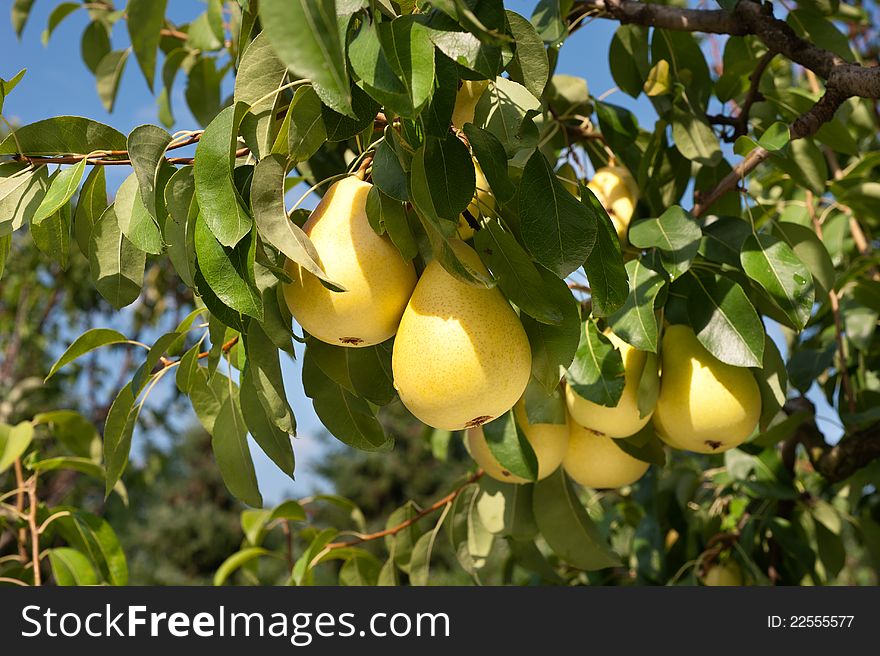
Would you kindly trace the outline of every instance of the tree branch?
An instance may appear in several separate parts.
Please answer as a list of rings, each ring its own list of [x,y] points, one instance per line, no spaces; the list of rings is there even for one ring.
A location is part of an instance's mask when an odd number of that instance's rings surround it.
[[[742,106],[736,117],[731,117],[720,115],[707,117],[710,123],[728,125],[734,128],[731,134],[724,137],[725,141],[733,142],[740,136],[747,134],[749,113],[754,102],[764,99],[759,90],[760,81],[764,72],[777,53],[769,50],[759,61],[756,67],[749,77],[750,85]]]

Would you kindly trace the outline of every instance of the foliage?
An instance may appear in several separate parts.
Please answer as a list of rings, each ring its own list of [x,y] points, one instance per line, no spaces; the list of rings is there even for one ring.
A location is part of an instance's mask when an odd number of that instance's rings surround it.
[[[429,583],[434,549],[445,539],[462,569],[480,582],[694,583],[714,561],[736,559],[750,583],[865,583],[876,579],[880,510],[877,492],[880,280],[872,236],[878,228],[876,88],[850,82],[876,27],[863,5],[803,2],[783,20],[753,12],[752,2],[728,3],[711,16],[729,33],[720,60],[709,65],[699,23],[675,22],[676,6],[656,5],[652,30],[627,14],[642,3],[540,2],[529,19],[505,8],[500,0],[414,2],[214,0],[190,24],[174,25],[164,15],[167,2],[130,0],[123,13],[108,2],[89,2],[82,51],[106,107],[112,108],[127,61],[133,56],[157,98],[165,127],[173,125],[172,89],[182,75],[188,107],[204,129],[172,135],[159,126],[140,126],[127,135],[87,118],[62,116],[19,127],[0,142],[0,268],[15,261],[23,231],[59,270],[86,270],[99,295],[117,310],[137,303],[152,272],[193,302],[193,312],[155,334],[119,387],[102,428],[101,455],[90,451],[88,467],[104,478],[107,495],[121,488],[135,431],[148,398],[173,380],[209,434],[219,473],[230,493],[252,508],[242,513],[243,546],[217,569],[218,585],[240,571],[243,580],[306,584],[333,580],[349,584]],[[638,483],[607,493],[575,488],[562,468],[546,479],[521,485],[497,483],[478,472],[451,484],[452,492],[420,509],[407,501],[387,516],[387,535],[368,533],[363,511],[342,497],[293,501],[263,509],[247,435],[288,475],[293,475],[295,420],[281,378],[280,355],[304,341],[303,384],[321,420],[343,444],[387,452],[395,442],[384,418],[402,412],[386,365],[389,343],[358,352],[298,335],[281,292],[288,258],[339,292],[301,226],[303,212],[286,207],[286,193],[301,182],[320,193],[345,174],[368,175],[375,185],[367,208],[371,225],[421,270],[431,259],[469,286],[498,288],[518,309],[532,349],[532,380],[525,398],[527,414],[560,423],[560,370],[579,396],[608,407],[621,399],[620,367],[601,332],[607,328],[657,361],[666,325],[687,324],[714,359],[752,373],[761,393],[761,422],[745,444],[722,455],[695,456],[668,449],[650,427],[616,442],[623,452],[657,465]],[[633,112],[590,93],[586,80],[556,73],[560,48],[592,12],[621,21],[608,57],[619,90],[651,104],[658,119],[641,126]],[[84,565],[91,548],[72,544],[51,562],[85,581],[125,582],[116,543],[111,558]],[[604,166],[629,169],[635,215],[623,217],[581,179]],[[93,352],[131,341],[123,332],[87,325],[48,373],[61,375]],[[36,452],[24,454],[38,419],[24,414],[24,424],[4,417],[0,471],[13,462],[39,469]],[[491,276],[479,274],[450,248],[462,214],[476,222],[475,245]],[[838,446],[826,444],[804,393],[824,394],[846,431]],[[493,453],[510,469],[535,458],[512,417]],[[450,127],[462,81],[487,82],[465,127]],[[104,520],[76,511],[51,525],[60,533],[74,522],[97,541],[110,538]],[[133,169],[110,204],[101,167],[122,163]],[[477,190],[474,160],[484,173],[495,204],[468,211]],[[310,508],[328,504],[345,510],[346,522],[328,526]],[[769,44],[784,54],[812,52],[806,75],[785,56],[767,57]],[[132,48],[112,49],[110,31],[119,21],[126,24]],[[658,382],[638,384],[638,408],[652,406]],[[20,33],[31,3],[16,3],[13,22]],[[267,541],[277,527],[290,540],[276,549]],[[21,79],[0,82],[0,102]],[[160,317],[165,309],[156,301],[139,306]],[[70,11],[54,12],[46,37]],[[862,36],[848,43],[839,24]],[[766,327],[783,335],[781,353]],[[232,99],[220,91],[234,78]]]

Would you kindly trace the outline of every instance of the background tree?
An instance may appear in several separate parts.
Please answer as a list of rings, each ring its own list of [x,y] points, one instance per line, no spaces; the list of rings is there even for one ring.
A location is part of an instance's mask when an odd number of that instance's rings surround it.
[[[458,2],[209,2],[206,11],[185,25],[167,20],[163,1],[129,0],[123,13],[106,1],[82,4],[92,20],[83,35],[83,54],[108,109],[132,54],[152,89],[161,60],[160,119],[170,126],[175,78],[185,78],[185,100],[202,129],[170,134],[158,126],[140,126],[127,135],[87,118],[59,117],[18,128],[2,142],[4,254],[20,227],[62,268],[83,254],[96,290],[116,309],[147,297],[150,317],[166,314],[142,288],[155,276],[196,312],[166,323],[120,386],[103,428],[103,467],[108,491],[122,478],[143,401],[174,380],[209,434],[220,474],[228,489],[244,504],[242,548],[220,566],[214,580],[423,584],[435,579],[431,555],[444,538],[463,571],[482,582],[671,583],[733,579],[756,583],[874,583],[879,552],[877,370],[876,149],[880,68],[869,65],[876,28],[873,4],[802,1],[780,9],[769,3],[731,0],[714,9],[618,0],[538,2],[528,18],[493,0]],[[302,226],[306,212],[287,193],[301,183],[319,194],[349,175],[372,182],[365,208],[371,227],[421,273],[472,290],[496,289],[517,308],[532,356],[522,414],[475,416],[487,437],[480,459],[526,482],[498,483],[480,470],[462,476],[431,502],[403,503],[375,531],[356,503],[339,496],[315,496],[264,510],[246,435],[287,474],[293,474],[295,421],[281,375],[279,351],[302,353],[303,385],[325,427],[347,446],[382,455],[399,447],[386,419],[404,413],[390,374],[393,342],[353,350],[294,333],[282,286],[304,269],[339,290]],[[635,432],[601,437],[605,455],[645,475],[601,483],[571,463],[538,480],[542,453],[524,437],[529,424],[560,425],[578,406],[634,413]],[[658,120],[644,127],[630,110],[590,93],[584,79],[555,73],[561,46],[572,34],[589,30],[593,18],[619,22],[608,63],[620,91],[650,104]],[[671,372],[691,355],[733,381],[727,404],[759,408],[734,438],[732,426],[672,435],[694,417],[728,409],[679,402],[701,391]],[[122,332],[92,329],[77,337],[50,374],[103,346],[129,341]],[[839,441],[826,442],[807,394],[822,395],[844,430]],[[113,165],[133,169],[109,205],[101,172]],[[416,371],[448,355],[438,339],[408,366]],[[110,28],[124,21],[132,47],[114,50]],[[52,15],[47,33],[80,5],[64,2]],[[15,2],[12,19],[20,32],[32,2]],[[630,382],[627,350],[637,352],[639,374]],[[0,84],[0,98],[14,91],[18,76]],[[511,385],[506,371],[496,390]]]

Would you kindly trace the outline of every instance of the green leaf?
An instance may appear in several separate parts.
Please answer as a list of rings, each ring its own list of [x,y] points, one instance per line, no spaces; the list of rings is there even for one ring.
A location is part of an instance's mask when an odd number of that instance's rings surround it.
[[[181,376],[182,369],[178,374],[178,386],[188,387],[188,393],[194,410],[198,419],[207,432],[213,434],[219,412],[229,395],[231,385],[227,377],[216,373],[209,378],[207,369],[199,366],[194,358],[190,361],[189,376]],[[181,367],[185,364],[182,360]]]
[[[269,153],[276,135],[276,114],[282,103],[286,103],[285,94],[279,91],[287,79],[288,69],[277,57],[265,34],[260,33],[246,48],[239,61],[237,73],[235,77],[234,101],[245,103],[250,107],[250,111],[243,119],[241,125],[242,136],[256,159],[260,159]],[[288,115],[293,114],[294,120],[301,109],[294,111],[295,97],[294,102],[288,109]]]
[[[167,0],[128,0],[126,7],[126,21],[132,46],[137,60],[143,72],[149,88],[152,92],[155,73],[157,52],[161,38],[161,31],[165,23],[165,15]]]
[[[78,550],[67,547],[59,547],[48,550],[48,555],[55,583],[59,586],[92,586],[98,584],[98,577],[88,558]]]
[[[33,421],[34,425],[46,424],[50,426],[54,437],[69,450],[78,456],[86,457],[90,455],[92,443],[99,438],[98,434],[93,424],[79,413],[71,410],[56,410],[48,412],[40,413],[34,416]]]
[[[781,149],[790,142],[790,131],[787,124],[778,121],[769,126],[763,133],[757,144],[769,151],[776,151]]]
[[[703,227],[703,236],[699,252],[707,259],[723,264],[727,264],[736,268],[740,267],[740,255],[744,241],[752,232],[750,223],[738,217],[723,216]]]
[[[214,586],[222,586],[234,572],[250,562],[263,556],[271,555],[271,552],[264,548],[258,547],[248,547],[237,552],[226,559],[217,570],[214,576],[213,583]]]
[[[391,348],[386,342],[372,347],[360,348],[342,348],[346,360],[348,376],[357,395],[377,405],[387,405],[395,398],[396,394],[393,384],[393,380],[391,364]]]
[[[418,253],[418,247],[410,224],[409,217],[412,211],[407,209],[404,205],[387,196],[376,188],[375,193],[379,200],[378,207],[380,214],[381,225],[403,258],[408,261],[413,259]],[[368,213],[370,207],[368,198]],[[371,190],[371,195],[375,191]]]
[[[410,561],[410,569],[409,574],[411,586],[428,586],[430,567],[430,563],[437,536],[448,513],[448,505],[443,512],[434,528],[429,532],[420,537],[413,547],[412,555]]]
[[[656,434],[653,426],[650,422],[634,435],[623,438],[614,438],[614,443],[625,453],[639,460],[662,467],[666,465],[666,453],[665,444]]]
[[[657,321],[654,310],[654,301],[666,282],[664,275],[658,271],[644,258],[629,261],[625,266],[629,280],[629,294],[623,306],[608,318],[609,325],[618,337],[637,349],[656,353],[659,345]]]
[[[58,171],[50,178],[49,187],[44,197],[31,220],[33,224],[38,225],[50,216],[61,210],[74,194],[78,188],[85,170],[86,160],[82,159],[75,165]]]
[[[394,563],[400,570],[406,573],[410,572],[410,561],[413,548],[421,533],[417,527],[417,523],[411,523],[405,528],[392,535],[388,535],[384,539],[386,547],[389,552]],[[409,501],[389,514],[385,528],[389,529],[410,521],[416,517],[418,511],[413,501]]]
[[[574,359],[566,373],[566,382],[575,393],[583,398],[603,406],[614,407],[619,403],[625,385],[623,361],[619,350],[599,331],[594,322],[588,320],[582,324],[580,342]]]
[[[267,36],[279,57],[297,76],[310,79],[322,101],[335,111],[348,116],[353,116],[350,92],[343,45],[340,41],[334,0],[319,0],[308,2],[304,0],[263,0],[259,6],[261,22]]]
[[[262,160],[256,165],[251,186],[251,200],[257,229],[261,237],[283,253],[287,257],[326,283],[333,289],[344,291],[343,288],[329,280],[320,263],[320,259],[311,241],[301,228],[288,218],[284,202],[284,182],[287,172],[287,161],[279,155],[272,155]]]
[[[834,53],[847,61],[853,61],[853,56],[848,37],[837,28],[830,20],[826,19],[807,9],[798,8],[786,13],[786,22],[791,25],[795,32],[809,42]]]
[[[519,188],[519,206],[522,238],[525,245],[537,261],[561,277],[567,276],[585,263],[596,241],[597,223],[596,211],[574,198],[556,178],[554,170],[540,151],[536,150],[525,165]]]
[[[219,411],[213,426],[212,447],[223,481],[231,493],[241,501],[253,507],[262,507],[262,497],[259,490],[253,463],[247,441],[247,430],[241,411],[238,390],[234,388],[232,381],[227,379],[229,388],[228,394]]]
[[[327,141],[327,134],[324,122],[322,105],[316,92],[312,86],[302,86],[295,91],[288,113],[291,117],[289,124],[287,145],[289,157],[295,161],[304,161],[311,157]]]
[[[363,399],[357,397],[324,374],[309,354],[311,349],[306,349],[306,354],[303,364],[303,383],[306,394],[313,400],[314,409],[324,426],[338,439],[349,446],[368,451],[388,451],[393,445],[393,437],[386,434],[371,408]]]
[[[206,126],[210,124],[222,108],[221,99],[221,80],[225,73],[225,69],[217,70],[214,58],[206,57],[199,57],[188,71],[187,84],[185,91],[185,97],[189,108],[193,115],[201,125]]]
[[[89,258],[91,275],[99,292],[114,308],[119,309],[135,301],[140,294],[146,259],[145,253],[134,246],[125,236],[119,228],[114,206],[110,205],[94,225],[91,233],[89,245]]]
[[[677,103],[672,110],[672,135],[676,147],[681,154],[688,159],[710,167],[715,165],[723,158],[718,138],[706,120],[694,113],[689,107],[683,108]]]
[[[591,290],[592,310],[593,315],[599,317],[607,316],[620,309],[626,301],[629,293],[627,273],[623,260],[618,236],[613,223],[599,200],[587,186],[580,185],[581,202],[591,205],[597,216],[597,233],[595,245],[584,266]]]
[[[106,55],[110,53],[111,49],[111,45],[108,26],[102,20],[93,20],[83,31],[81,39],[81,54],[83,61],[92,73],[96,74],[100,63]]]
[[[11,12],[11,19],[16,35],[20,38],[29,17],[31,9],[35,0],[14,0]]]
[[[81,510],[71,509],[71,515],[60,518],[55,522],[66,541],[73,547],[87,556],[106,581],[111,585],[122,586],[128,584],[128,568],[124,553],[115,532],[106,520]]]
[[[239,313],[261,320],[263,316],[262,299],[254,278],[255,236],[251,234],[245,239],[240,240],[235,248],[224,247],[214,236],[200,214],[195,227],[195,247],[199,270],[209,288],[222,303]]]
[[[96,82],[98,95],[108,113],[112,113],[114,108],[122,75],[131,50],[127,49],[108,52],[100,61],[95,69]]]
[[[297,560],[292,571],[291,579],[295,585],[312,585],[312,570],[313,564],[318,555],[323,551],[326,546],[338,533],[337,529],[333,528],[326,528],[316,535],[309,546],[305,551]]]
[[[795,223],[782,221],[773,223],[772,233],[785,240],[792,249],[794,253],[809,270],[818,291],[825,297],[834,288],[836,276],[833,262],[825,245],[815,232],[808,227]]]
[[[482,524],[493,533],[510,537],[516,540],[533,540],[538,532],[533,510],[533,485],[506,484],[484,476],[479,482],[480,492],[475,504]]]
[[[538,131],[530,118],[540,111],[540,102],[523,86],[506,78],[498,77],[482,95],[475,109],[474,123],[492,133],[502,144],[508,157],[512,157],[520,150],[537,145]]]
[[[522,16],[507,9],[506,14],[509,29],[516,43],[516,48],[513,60],[508,66],[512,78],[523,84],[528,91],[537,98],[541,98],[549,76],[550,68],[546,51],[542,39],[530,22]]]
[[[60,116],[39,121],[16,129],[14,136],[10,134],[0,144],[0,155],[9,155],[18,154],[18,145],[20,145],[22,154],[37,156],[43,155],[74,154],[87,154],[97,150],[126,150],[126,136],[108,126],[90,119],[73,116]]]
[[[515,195],[516,189],[508,174],[508,166],[507,157],[503,145],[493,134],[470,123],[466,123],[464,129],[465,133],[477,159],[495,197],[502,202],[507,202]]]
[[[120,478],[128,463],[133,433],[140,411],[140,405],[135,405],[135,398],[131,382],[122,388],[111,405],[104,428],[103,453],[106,471],[105,496],[108,496]]]
[[[289,434],[279,428],[270,418],[266,409],[257,394],[257,390],[252,381],[250,366],[246,365],[241,376],[241,397],[240,401],[244,420],[250,434],[268,457],[288,476],[293,477],[295,465],[294,454]]]
[[[615,83],[623,91],[634,98],[640,95],[650,67],[648,57],[648,27],[636,25],[620,25],[617,29],[611,42],[609,52],[609,58],[610,70]]]
[[[66,270],[69,263],[71,230],[70,221],[71,209],[69,205],[64,205],[61,209],[38,225],[32,224],[30,230],[35,245],[41,252],[59,265],[62,270]]]
[[[177,170],[168,181],[165,187],[165,199],[168,215],[164,227],[164,239],[167,245],[168,255],[177,274],[187,286],[193,287],[196,267],[195,256],[195,227],[199,210],[195,195],[195,185],[192,166],[186,166]]]
[[[532,447],[521,428],[517,424],[513,410],[482,426],[483,433],[487,444],[491,453],[502,467],[517,476],[532,481],[537,479],[538,471],[538,463],[536,455]]]
[[[634,245],[640,248],[658,248],[661,252],[661,260],[665,268],[673,279],[687,271],[700,246],[702,235],[699,225],[689,212],[676,205],[665,211],[660,217],[638,221],[631,226],[628,232],[628,239]]]
[[[53,9],[49,16],[46,29],[42,33],[41,38],[43,45],[47,46],[53,32],[65,18],[84,5],[74,2],[62,2]]]
[[[547,297],[543,280],[538,270],[529,256],[511,233],[504,230],[497,221],[487,221],[485,227],[475,233],[474,238],[476,249],[482,260],[491,271],[505,295],[525,313],[542,322],[557,325],[562,321],[563,315],[559,308]]]
[[[566,368],[570,365],[578,346],[580,331],[580,315],[577,302],[565,282],[552,273],[542,268],[538,268],[547,298],[561,313],[562,319],[558,326],[541,323],[527,316],[520,317],[530,342],[532,357],[532,375],[544,388],[548,393],[558,386],[561,375],[560,367]]]
[[[763,361],[765,334],[760,318],[743,290],[735,281],[723,276],[699,275],[693,274],[682,281],[686,283],[683,290],[687,297],[687,310],[689,319],[699,341],[710,353],[723,362],[734,366],[747,367],[759,367]]]
[[[526,416],[530,424],[567,424],[567,412],[565,399],[558,384],[552,391],[548,392],[535,377],[531,377],[524,393],[523,398]]]
[[[150,214],[142,198],[136,174],[132,172],[120,186],[117,192],[114,204],[114,210],[119,228],[127,240],[139,250],[153,254],[162,253],[163,247],[161,230],[156,218]]]
[[[815,292],[811,273],[787,243],[774,235],[763,233],[756,233],[745,240],[740,258],[745,273],[768,293],[776,306],[781,310],[796,329],[801,330],[810,318]]]
[[[133,129],[128,138],[128,150],[133,169],[138,181],[138,186],[141,200],[146,209],[155,220],[160,222],[164,221],[164,186],[160,177],[166,164],[164,157],[167,147],[172,141],[171,135],[161,128],[151,125],[141,125]]]
[[[12,426],[5,424],[0,424],[0,443],[4,447],[0,456],[0,473],[5,471],[19,458],[24,454],[33,439],[34,431],[34,427],[31,422],[25,421]]]
[[[247,208],[235,185],[233,177],[235,165],[236,137],[238,129],[247,106],[242,103],[237,103],[220,112],[205,130],[197,146],[194,170],[196,194],[204,222],[222,246],[234,247],[251,229],[253,223]]]
[[[412,162],[410,198],[419,209],[433,219],[447,220],[451,231],[458,223],[458,217],[467,207],[473,198],[475,189],[475,170],[466,146],[457,138],[450,134],[445,139],[427,138],[425,144],[414,154]]]
[[[761,395],[762,402],[761,407],[761,414],[759,425],[762,431],[768,428],[785,403],[787,396],[788,379],[784,361],[775,343],[769,336],[765,334],[765,343],[763,357],[763,364],[761,368],[753,370]]]
[[[559,468],[554,474],[535,484],[533,495],[534,515],[542,535],[553,550],[557,554],[564,560],[578,568],[591,571],[620,565],[620,559],[610,548],[578,499],[576,494],[563,469]]]
[[[46,382],[60,369],[85,354],[105,345],[125,343],[129,340],[121,333],[112,329],[95,328],[87,331],[76,339],[53,365],[45,379]]]
[[[372,180],[377,190],[394,199],[405,202],[409,200],[407,188],[407,181],[406,174],[393,148],[386,139],[379,143],[374,154],[372,173]]]
[[[342,566],[339,572],[339,581],[340,585],[351,586],[373,586],[377,585],[380,571],[382,566],[379,560],[369,552],[358,550],[356,555],[349,558]]]
[[[321,108],[327,136],[327,141],[332,142],[344,141],[360,133],[373,123],[380,106],[379,104],[357,86],[351,86],[353,117],[339,113],[324,104]]]
[[[89,253],[89,240],[93,226],[108,207],[105,167],[101,166],[95,166],[88,175],[80,191],[74,215],[74,225],[73,229],[76,240],[82,254],[87,257]]]
[[[254,390],[271,422],[281,430],[292,435],[296,433],[296,422],[285,391],[278,351],[258,322],[251,321],[245,339],[248,367]]]

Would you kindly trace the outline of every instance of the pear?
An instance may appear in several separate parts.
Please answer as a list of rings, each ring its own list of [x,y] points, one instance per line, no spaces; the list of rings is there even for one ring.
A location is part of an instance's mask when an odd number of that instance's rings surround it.
[[[627,437],[641,430],[649,422],[653,410],[641,418],[638,406],[638,387],[646,364],[647,354],[632,347],[609,331],[605,334],[622,356],[625,374],[625,385],[617,405],[613,407],[603,406],[582,398],[570,386],[566,386],[566,399],[568,408],[573,420],[583,426],[611,437]]]
[[[489,84],[489,80],[476,81],[464,80],[458,91],[452,115],[452,124],[461,131],[466,123],[473,123],[476,105]]]
[[[366,200],[372,185],[354,177],[347,177],[330,187],[303,227],[313,244],[328,278],[345,288],[345,292],[333,292],[324,287],[318,278],[292,261],[286,262],[285,269],[293,281],[283,286],[284,295],[291,313],[303,329],[319,340],[331,344],[352,347],[365,347],[385,341],[394,335],[407,302],[416,284],[416,274],[412,262],[405,261],[387,237],[377,235],[370,226],[366,213]]]
[[[467,210],[473,218],[477,220],[486,212],[492,213],[495,209],[495,199],[491,192],[489,184],[478,162],[475,158],[473,161],[475,169],[475,191],[474,198],[468,206]],[[474,230],[462,214],[459,220],[458,234],[459,238],[465,241],[470,239],[474,235]]]
[[[572,479],[584,486],[600,489],[618,488],[633,483],[643,476],[649,467],[649,463],[641,461],[624,452],[610,437],[584,427],[571,420],[568,448],[563,460],[563,467]]]
[[[626,244],[626,233],[638,199],[639,191],[635,181],[627,169],[621,166],[609,166],[598,169],[587,186],[596,196],[608,213],[614,225],[621,243]]]
[[[729,560],[726,564],[716,564],[710,567],[702,579],[705,586],[743,586],[741,570],[737,563]]]
[[[673,447],[700,453],[720,453],[741,444],[755,429],[761,413],[761,400],[759,388],[750,370],[723,363],[712,355],[702,346],[691,328],[683,325],[671,325],[666,328],[662,342],[660,391],[653,419],[659,437]]]
[[[516,420],[535,453],[538,464],[537,480],[544,479],[555,471],[562,462],[568,445],[569,433],[568,424],[530,424],[525,409],[524,401],[520,400],[514,408]],[[496,480],[513,483],[525,483],[530,482],[513,474],[502,467],[489,449],[482,427],[469,428],[466,435],[466,445],[471,456],[487,475]]]
[[[404,405],[425,424],[441,429],[456,430],[478,426],[499,416],[511,408],[522,395],[530,377],[531,355],[528,339],[517,315],[498,289],[472,286],[452,276],[434,259],[426,267],[403,314],[393,348],[392,364],[394,384]],[[474,250],[459,240],[450,240],[449,244],[459,259],[472,269],[484,275],[489,274]]]

